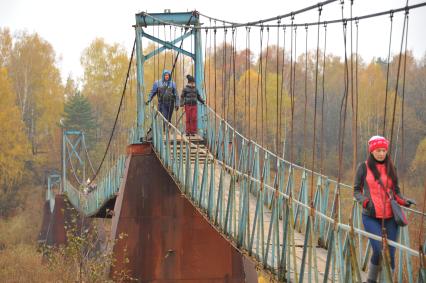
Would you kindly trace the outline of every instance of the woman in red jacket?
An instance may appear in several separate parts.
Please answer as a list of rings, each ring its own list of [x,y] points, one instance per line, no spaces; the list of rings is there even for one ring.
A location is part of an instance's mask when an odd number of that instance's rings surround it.
[[[389,141],[385,138],[380,136],[374,136],[368,141],[370,154],[367,160],[359,165],[356,173],[354,185],[354,197],[363,206],[362,219],[365,230],[370,233],[382,236],[382,223],[383,221],[388,240],[396,241],[398,230],[398,226],[394,219],[390,202],[389,194],[393,195],[399,204],[407,207],[415,203],[413,200],[407,199],[401,195],[395,168],[388,154]],[[370,261],[367,282],[370,283],[377,282],[382,246],[380,241],[369,239],[373,250],[373,254]],[[395,258],[395,248],[390,246],[389,247],[392,271],[395,267],[394,256]]]

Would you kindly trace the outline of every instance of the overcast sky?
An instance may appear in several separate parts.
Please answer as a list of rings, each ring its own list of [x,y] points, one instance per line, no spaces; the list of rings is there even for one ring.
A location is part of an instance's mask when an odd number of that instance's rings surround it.
[[[135,13],[142,11],[154,13],[163,12],[166,8],[176,12],[196,10],[213,17],[236,22],[247,22],[271,17],[283,14],[318,3],[318,1],[306,0],[291,1],[263,0],[258,2],[238,0],[216,0],[210,1],[190,0],[160,1],[156,0],[146,1],[122,0],[118,1],[106,0],[74,0],[70,1],[52,0],[0,0],[0,28],[9,27],[13,34],[18,31],[25,30],[31,33],[35,32],[52,44],[58,59],[58,65],[65,79],[70,73],[75,77],[83,75],[80,63],[81,52],[97,37],[102,37],[109,43],[119,42],[130,52],[134,38],[134,30],[132,26],[135,22]],[[389,43],[389,16],[384,16],[379,18],[360,22],[359,27],[359,52],[364,59],[369,60],[373,57],[386,57]],[[410,13],[408,48],[413,50],[416,57],[420,58],[424,56],[426,49],[426,6]],[[405,5],[406,0],[354,0],[353,15],[359,16],[376,12],[399,8]],[[328,51],[343,56],[342,29],[341,25],[329,27]],[[392,53],[398,53],[401,37],[403,13],[399,13],[394,19],[394,35],[392,39]],[[337,19],[341,17],[340,5],[338,1],[324,8],[323,18],[330,19]],[[297,16],[295,22],[315,21],[317,17],[316,11],[304,16]],[[316,33],[313,27],[308,31],[311,36],[309,49],[313,49],[315,45]],[[349,16],[349,0],[346,1],[345,17]],[[298,46],[303,47],[303,36],[300,36]],[[409,5],[423,2],[418,0],[410,0]],[[304,34],[304,28],[298,30],[298,34]],[[244,36],[239,46],[244,46]],[[253,39],[257,45],[259,40]]]

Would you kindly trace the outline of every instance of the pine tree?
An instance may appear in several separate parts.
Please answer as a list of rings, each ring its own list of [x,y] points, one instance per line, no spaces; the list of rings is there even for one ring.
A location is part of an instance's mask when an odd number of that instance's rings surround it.
[[[96,122],[93,113],[92,107],[88,99],[77,92],[74,96],[71,96],[65,104],[64,108],[65,116],[64,123],[64,127],[68,130],[79,130],[83,132],[86,138],[88,146],[92,144],[95,140]]]

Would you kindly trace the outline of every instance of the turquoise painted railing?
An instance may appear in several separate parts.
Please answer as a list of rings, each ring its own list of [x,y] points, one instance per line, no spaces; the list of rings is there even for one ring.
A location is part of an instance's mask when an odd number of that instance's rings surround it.
[[[105,204],[106,202],[115,197],[118,192],[120,185],[123,180],[126,161],[125,148],[123,148],[108,157],[111,167],[106,166],[103,168],[97,180],[99,180],[96,185],[92,190],[87,190],[87,188],[77,188],[74,186],[67,180],[64,185],[64,192],[72,205],[75,208],[81,213],[87,216],[95,215]],[[128,134],[127,141],[128,144],[133,143],[134,139],[134,133],[136,132],[136,128],[131,128]]]
[[[118,158],[116,163],[108,171],[96,188],[89,192],[85,193],[85,191],[74,187],[68,180],[65,184],[64,191],[73,207],[87,216],[91,216],[97,213],[102,206],[109,200],[115,197],[120,187],[124,175],[126,156],[121,154]]]
[[[209,220],[239,248],[254,258],[277,279],[284,280],[315,282],[333,280],[340,282],[362,281],[362,274],[369,256],[369,247],[366,243],[368,238],[382,241],[381,237],[365,232],[361,227],[361,208],[353,200],[351,186],[339,184],[323,175],[314,173],[314,191],[313,207],[310,206],[309,192],[312,171],[290,163],[252,141],[248,140],[237,132],[210,109],[206,108],[205,122],[207,123],[206,142],[207,149],[203,149],[182,134],[183,120],[176,125],[169,124],[159,112],[151,111],[153,135],[153,145],[158,156],[170,173],[176,180],[182,191],[193,203],[204,211]],[[399,264],[396,270],[396,279],[402,278],[405,266],[409,283],[412,282],[412,257],[419,257],[419,253],[410,247],[408,229],[405,227],[400,230],[399,242],[387,242],[398,250]],[[353,220],[349,223],[349,215],[344,215],[339,208],[334,219],[336,193],[341,192],[340,206],[353,207]],[[317,243],[328,249],[322,273],[318,271]],[[303,249],[300,257],[296,250],[296,241],[294,237],[296,231],[303,232]],[[389,265],[384,265],[382,276],[385,280],[390,281],[391,273]],[[415,210],[405,209],[407,213],[420,214]],[[348,198],[344,199],[344,191],[348,192]]]

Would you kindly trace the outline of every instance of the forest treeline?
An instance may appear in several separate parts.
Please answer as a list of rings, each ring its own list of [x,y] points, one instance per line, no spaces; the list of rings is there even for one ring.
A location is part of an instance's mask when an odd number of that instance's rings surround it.
[[[426,167],[426,55],[418,61],[410,51],[402,59],[398,88],[396,92],[399,55],[391,57],[388,71],[387,59],[377,58],[367,62],[355,54],[347,59],[349,76],[345,76],[345,59],[331,54],[318,53],[314,51],[295,57],[290,56],[289,51],[272,45],[265,47],[261,54],[256,55],[250,50],[233,50],[229,44],[223,44],[206,49],[204,71],[204,88],[208,104],[245,135],[287,158],[292,156],[295,162],[309,167],[312,161],[314,117],[316,111],[315,170],[334,177],[338,175],[338,138],[342,112],[342,98],[347,88],[348,98],[343,154],[343,180],[351,183],[353,160],[353,118],[357,112],[357,163],[365,159],[367,141],[371,135],[382,134],[385,125],[385,135],[389,137],[394,119],[392,152],[405,188],[405,193],[419,201],[418,208],[422,207],[424,174]],[[89,46],[82,51],[81,62],[84,74],[77,78],[70,76],[62,83],[57,55],[51,44],[36,33],[18,32],[13,35],[8,28],[1,28],[0,36],[0,215],[5,215],[19,205],[19,189],[25,184],[43,184],[48,172],[60,170],[62,128],[84,130],[88,139],[89,152],[96,167],[103,155],[114,121],[125,79],[130,56],[124,47],[116,43],[110,44],[99,38],[93,40]],[[154,80],[159,78],[163,68],[171,69],[176,58],[176,53],[166,52],[146,62],[145,67],[145,92],[146,96]],[[173,75],[180,91],[186,82],[183,76],[194,71],[191,60],[179,55]],[[136,120],[135,109],[136,81],[134,64],[126,95],[132,98],[127,106],[129,120]],[[148,45],[143,52],[153,51],[155,45]],[[293,128],[294,143],[290,145],[290,134]],[[397,95],[395,113],[393,112],[395,96]],[[293,127],[291,115],[293,110]]]

